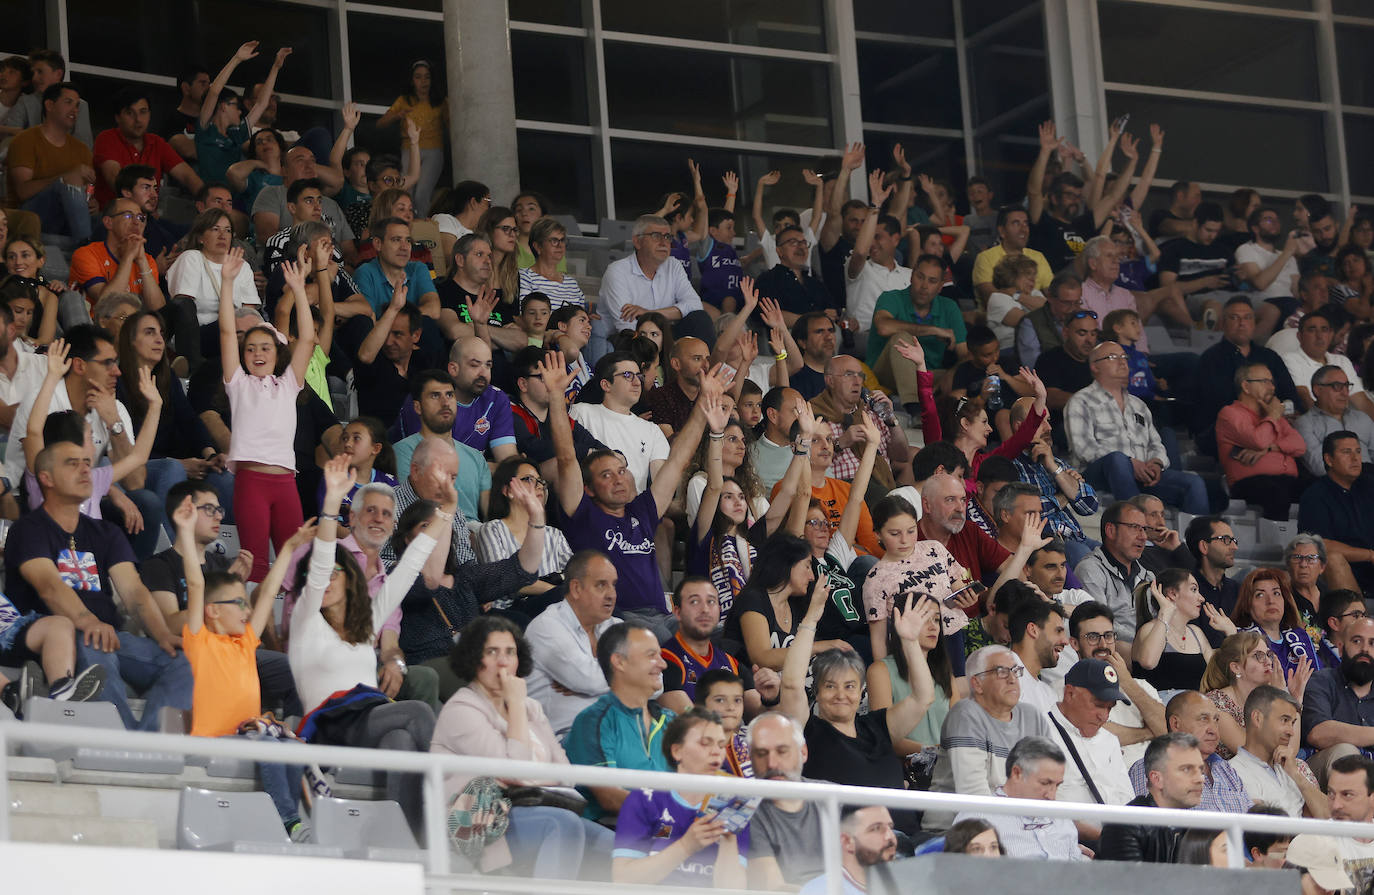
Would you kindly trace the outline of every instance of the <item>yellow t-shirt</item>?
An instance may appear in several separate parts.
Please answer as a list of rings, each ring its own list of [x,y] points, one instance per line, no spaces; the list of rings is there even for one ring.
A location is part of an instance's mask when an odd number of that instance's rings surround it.
[[[387,111],[408,114],[420,129],[419,145],[421,150],[442,149],[444,142],[443,126],[448,116],[448,108],[446,103],[436,107],[426,102],[412,102],[408,96],[399,96]],[[408,148],[408,142],[402,128],[403,149]]]
[[[220,635],[203,626],[193,635],[187,626],[182,627],[183,648],[194,677],[191,735],[211,737],[233,735],[242,721],[258,716],[261,711],[261,699],[255,652],[260,642],[256,633],[249,627],[242,635]]]
[[[975,258],[971,281],[976,285],[991,283],[993,269],[1006,255],[1006,250],[999,243],[979,253]],[[1053,278],[1053,271],[1044,255],[1028,247],[1022,250],[1022,255],[1036,262],[1037,268],[1036,289],[1047,290]]]

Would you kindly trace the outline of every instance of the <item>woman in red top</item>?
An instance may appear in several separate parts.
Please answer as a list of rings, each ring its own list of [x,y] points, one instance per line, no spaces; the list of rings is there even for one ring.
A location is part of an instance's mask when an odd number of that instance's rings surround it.
[[[1034,439],[1047,415],[1046,388],[1036,373],[1028,368],[1022,367],[1019,375],[1034,388],[1035,403],[1030,413],[1007,440],[991,451],[985,450],[992,430],[981,396],[965,397],[949,402],[941,416],[942,426],[946,439],[962,451],[969,463],[968,471],[965,479],[966,487],[971,495],[980,465],[986,457],[995,455],[1013,459],[1022,453]]]

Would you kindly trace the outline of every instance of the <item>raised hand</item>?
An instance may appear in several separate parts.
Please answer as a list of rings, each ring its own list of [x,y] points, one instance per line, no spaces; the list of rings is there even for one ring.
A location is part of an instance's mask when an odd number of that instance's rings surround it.
[[[285,285],[293,291],[304,291],[306,268],[304,264],[285,260],[281,265]]]
[[[769,331],[769,343],[774,352],[774,356],[782,355],[786,350],[786,333],[784,329],[779,327],[771,327]]]
[[[722,180],[729,194],[734,194],[738,192],[739,179],[737,174],[732,171],[728,171],[722,176]]]
[[[712,395],[718,399],[727,389],[733,377],[726,369],[724,364],[718,364],[702,375],[699,387],[699,397],[705,396],[709,399]]]
[[[544,514],[543,503],[533,485],[518,479],[512,479],[509,485],[510,497],[513,503],[523,506],[529,514],[532,520],[542,520]]]
[[[859,415],[858,425],[862,431],[863,438],[866,445],[881,445],[883,442],[882,434],[878,426],[874,424],[870,415],[866,413]]]
[[[747,375],[749,369],[759,352],[757,341],[757,333],[749,331],[740,335],[738,342],[742,356],[736,375]]]
[[[234,59],[240,62],[251,60],[258,55],[257,48],[260,42],[255,40],[243,43],[236,51],[234,55]]]
[[[312,541],[318,528],[317,517],[312,517],[304,522],[288,539],[283,546],[283,552],[289,555],[301,546]]]
[[[860,143],[853,143],[844,151],[842,159],[842,166],[850,171],[858,168],[863,164],[866,150],[864,144]]]
[[[689,158],[686,162],[694,184],[699,190],[701,185],[701,173],[699,165],[693,159]]]
[[[778,302],[770,297],[763,297],[760,301],[760,311],[763,322],[771,328],[785,330],[787,326],[783,312]]]
[[[1032,386],[1036,400],[1037,406],[1043,407],[1047,399],[1047,388],[1039,376],[1033,369],[1023,366],[1019,371],[1019,376]]]
[[[746,315],[752,312],[758,304],[759,298],[755,280],[749,276],[744,276],[740,281],[740,287],[742,298],[742,306],[739,314]]]
[[[1041,123],[1038,132],[1039,142],[1042,150],[1053,150],[1059,146],[1059,140],[1055,123],[1052,119]]]
[[[343,107],[341,111],[341,115],[346,130],[356,130],[361,120],[362,114],[357,104],[353,102],[347,102]]]
[[[291,47],[282,47],[277,52],[274,61],[273,66],[280,69],[287,57],[292,54],[293,51]]]
[[[814,186],[822,185],[823,181],[822,176],[810,169],[803,169],[802,173],[804,181],[809,185]]]
[[[342,453],[330,459],[323,468],[323,476],[326,488],[325,503],[332,497],[339,500],[346,495],[354,483],[353,475],[349,467],[349,454]]]
[[[1162,148],[1165,134],[1164,129],[1157,124],[1153,123],[1149,125],[1149,129],[1152,145],[1154,148]]]
[[[164,402],[155,380],[149,368],[140,366],[138,373],[138,390],[150,406],[158,406]]]
[[[772,170],[760,177],[758,182],[761,185],[770,187],[775,185],[780,181],[781,175],[780,170]]]
[[[1210,625],[1216,630],[1227,636],[1237,633],[1238,629],[1233,621],[1209,602],[1204,601],[1202,605],[1203,611]]]
[[[892,623],[894,630],[903,641],[917,641],[928,622],[939,615],[939,601],[918,598],[917,595],[908,593],[906,597],[906,607],[904,611],[894,604],[893,609]]]
[[[480,287],[476,298],[470,302],[468,308],[469,314],[474,324],[487,324],[498,301],[496,290],[489,284],[485,284]]]
[[[1123,133],[1120,142],[1120,147],[1123,154],[1129,159],[1134,160],[1138,158],[1138,139],[1127,133]]]
[[[922,174],[917,175],[917,181],[923,193],[929,196],[933,196],[935,191],[935,184],[933,179],[923,172]]]
[[[915,364],[918,371],[926,371],[926,360],[923,348],[918,339],[912,339],[909,343],[905,342],[894,343],[894,349],[903,357]]]
[[[912,175],[912,170],[911,166],[907,160],[904,149],[901,142],[894,144],[892,151],[893,160],[897,167],[902,173],[903,177],[908,178]]]
[[[880,170],[875,170],[869,173],[870,200],[874,206],[881,206],[893,190],[891,186],[885,187],[883,183],[884,179],[884,173]]]
[[[71,367],[69,358],[70,346],[60,337],[50,344],[47,355],[47,376],[55,380],[63,378]]]
[[[193,527],[197,511],[194,505],[192,496],[187,494],[173,512],[172,517],[175,528],[180,532]]]
[[[1020,539],[1020,547],[1025,549],[1027,554],[1043,547],[1050,542],[1052,538],[1042,535],[1045,527],[1045,520],[1043,514],[1039,512],[1026,513],[1026,519]]]
[[[244,266],[244,250],[240,247],[231,247],[222,265],[221,271],[222,281],[226,283],[231,282],[237,277]]]
[[[728,422],[729,417],[719,396],[711,396],[703,405],[703,411],[709,431],[712,435],[722,435]]]
[[[809,404],[804,399],[799,396],[796,400],[795,407],[800,430],[804,434],[816,432],[817,420],[813,411]]]
[[[1314,671],[1314,666],[1309,656],[1303,656],[1298,661],[1292,672],[1288,675],[1287,684],[1289,693],[1300,702],[1302,702],[1306,687]]]
[[[537,371],[549,393],[560,395],[564,394],[572,377],[572,373],[568,371],[560,351],[545,351],[545,358],[538,364]]]
[[[417,145],[420,137],[420,127],[409,114],[404,117],[404,126],[407,145]]]

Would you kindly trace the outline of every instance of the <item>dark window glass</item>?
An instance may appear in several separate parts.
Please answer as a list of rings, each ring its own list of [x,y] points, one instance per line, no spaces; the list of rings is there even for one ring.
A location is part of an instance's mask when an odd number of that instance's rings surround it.
[[[47,42],[46,7],[44,0],[0,0],[0,21],[6,24],[0,31],[0,56],[17,54],[26,55],[31,49],[44,46]]]
[[[833,143],[830,119],[830,82],[828,66],[782,60],[749,58],[610,42],[606,48],[606,79],[612,127],[688,135],[829,147]]]
[[[893,3],[888,0],[854,0],[854,16],[856,30],[895,34],[952,39],[954,35],[954,24],[951,0],[928,0],[918,6]]]
[[[968,176],[963,141],[910,135],[898,135],[871,130],[865,132],[864,138],[867,151],[866,163],[869,171],[877,169],[888,171],[895,169],[892,153],[893,146],[900,143],[914,174],[925,174],[937,180],[945,180],[950,185],[957,204],[962,208],[966,182]],[[918,184],[913,195],[913,204],[929,208]]]
[[[1374,11],[1367,0],[1333,0],[1333,11],[1339,15],[1349,15],[1374,18]]]
[[[662,35],[668,37],[807,51],[825,51],[824,17],[821,0],[790,0],[784,3],[773,0],[696,0],[690,3],[646,3],[641,0],[600,0],[603,26],[607,30]]]
[[[548,197],[553,206],[551,212],[555,214],[573,214],[580,222],[599,220],[594,183],[591,138],[521,130],[517,136],[521,188],[537,190]]]
[[[351,76],[354,100],[358,102],[389,106],[409,89],[410,63],[419,59],[431,60],[437,67],[431,73],[436,80],[445,78],[441,62],[445,58],[442,29],[437,23],[356,13],[350,13],[348,17]],[[405,48],[396,52],[377,52],[378,47]]]
[[[1335,31],[1339,66],[1341,99],[1345,105],[1374,106],[1374,59],[1370,58],[1369,49],[1374,43],[1374,29],[1342,25],[1337,24]]]
[[[137,0],[131,3],[109,3],[102,0],[67,0],[71,52],[69,61],[175,77],[184,66],[201,65],[214,77],[243,41],[245,22],[271,22],[271,29],[264,29],[258,57],[241,64],[230,79],[230,85],[242,89],[265,78],[278,47],[289,45],[296,51],[286,60],[276,85],[277,92],[327,98],[332,96],[333,47],[326,9],[248,0],[202,0],[198,2],[165,4]],[[289,34],[289,41],[275,36]]]
[[[1026,115],[1006,122],[1001,126],[977,138],[975,144],[977,174],[987,179],[994,193],[992,202],[995,207],[1007,204],[1018,204],[1025,198],[1029,173],[1038,154],[1037,125],[1051,114],[1047,104],[1029,109]]]
[[[941,50],[897,44],[864,41],[860,43],[858,55],[863,121],[959,129],[962,125],[957,60],[954,50]]]
[[[508,7],[510,20],[579,27],[583,25],[581,0],[509,0]]]
[[[512,31],[511,44],[517,117],[523,119],[588,124],[587,77],[585,65],[584,43],[582,39]]]
[[[1147,123],[1158,122],[1168,133],[1157,179],[1164,183],[1184,178],[1209,183],[1318,192],[1328,191],[1329,187],[1322,113],[1253,106],[1240,106],[1108,92],[1107,99],[1109,118],[1132,112],[1131,129],[1136,135],[1147,134]]]
[[[968,53],[971,88],[971,106],[974,122],[980,125],[998,116],[1018,109],[1028,103],[1042,99],[1048,101],[1048,78],[1043,35],[1039,22],[1035,20],[1020,27],[1006,29],[985,40],[971,41]]]
[[[1039,2],[1029,3],[1024,0],[962,0],[964,25],[965,34],[970,36],[994,26],[1003,24],[1013,17],[1020,17],[1016,24],[1006,26],[1006,33],[1028,30],[1040,31],[1043,16],[1042,9],[1043,4]]]
[[[1321,99],[1316,59],[1315,23],[1262,16],[1170,7],[1166,11],[1143,4],[1100,1],[1099,10],[1104,77],[1107,81],[1213,92],[1316,101]]]
[[[1345,115],[1344,123],[1351,193],[1364,196],[1374,196],[1374,168],[1363,162],[1374,156],[1374,117],[1355,115]]]

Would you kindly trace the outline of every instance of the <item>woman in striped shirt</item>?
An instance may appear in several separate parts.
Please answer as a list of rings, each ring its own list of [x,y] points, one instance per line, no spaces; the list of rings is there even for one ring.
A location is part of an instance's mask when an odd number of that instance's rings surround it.
[[[510,499],[511,486],[517,481],[530,485],[542,499],[547,496],[547,484],[539,475],[538,469],[529,458],[519,455],[503,460],[493,472],[488,522],[484,523],[475,541],[474,547],[478,560],[483,563],[494,563],[516,554],[524,541],[529,529],[529,515],[523,505]],[[555,585],[547,579],[561,574],[572,553],[564,533],[550,524],[545,530],[543,557],[536,573],[540,578],[520,591],[521,597],[535,597],[553,589]]]
[[[536,221],[531,227],[529,241],[535,260],[533,266],[519,271],[519,294],[522,299],[527,294],[534,291],[542,292],[550,298],[553,310],[569,305],[587,307],[587,299],[573,277],[559,271],[559,266],[566,255],[566,228],[554,218],[545,216]]]

